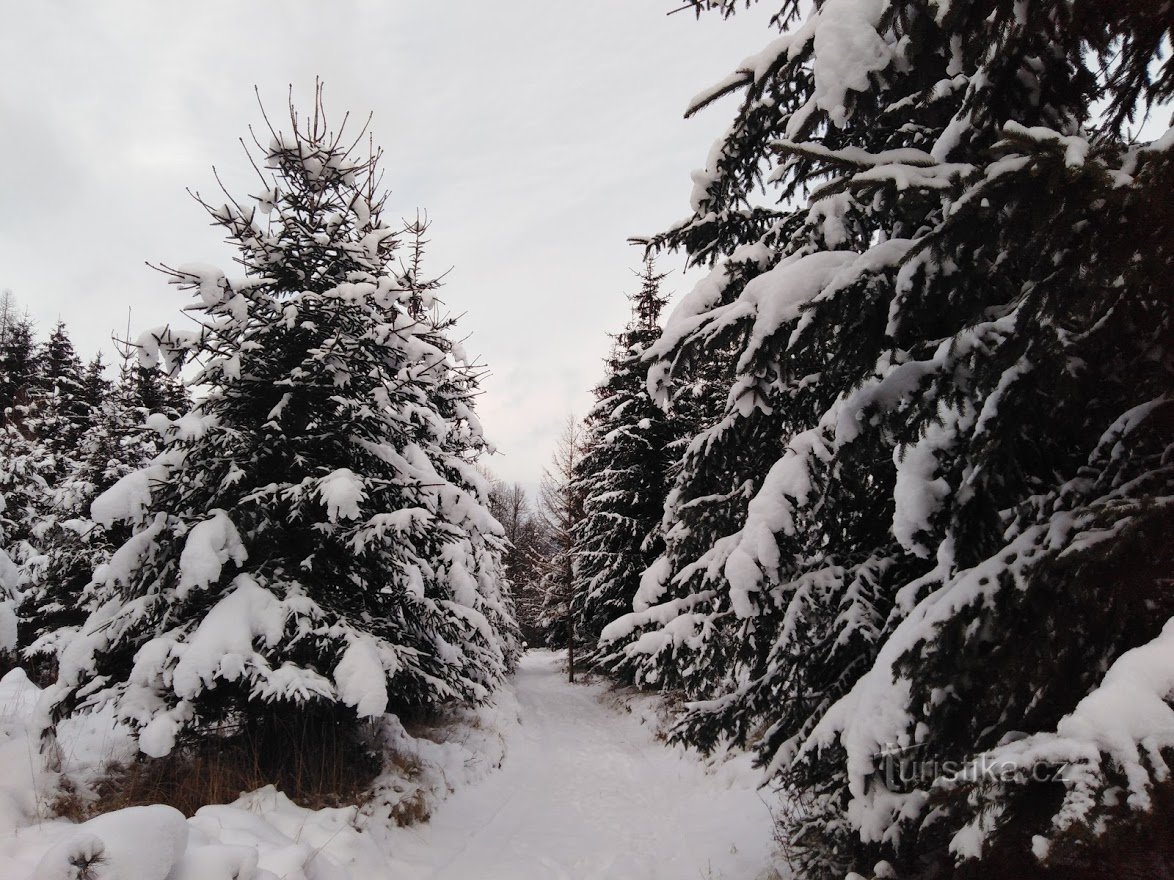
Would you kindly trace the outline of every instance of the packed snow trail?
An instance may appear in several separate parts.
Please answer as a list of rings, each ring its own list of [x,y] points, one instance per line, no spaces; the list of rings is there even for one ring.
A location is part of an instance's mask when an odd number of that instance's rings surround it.
[[[500,771],[454,794],[437,808],[430,821],[398,836],[399,850],[390,854],[404,880],[750,880],[779,876],[770,870],[772,830],[770,810],[755,786],[756,777],[743,760],[732,761],[709,773],[696,756],[664,745],[638,717],[605,705],[601,685],[567,683],[562,654],[531,652],[523,658],[514,682],[522,715]]]

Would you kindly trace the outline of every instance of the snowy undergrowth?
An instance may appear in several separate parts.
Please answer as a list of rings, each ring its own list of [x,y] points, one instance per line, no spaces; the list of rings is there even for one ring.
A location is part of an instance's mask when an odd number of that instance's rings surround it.
[[[387,770],[376,782],[370,798],[363,805],[312,810],[297,805],[271,785],[245,794],[232,804],[204,806],[189,819],[170,806],[156,805],[123,808],[80,823],[52,815],[64,793],[89,791],[111,763],[128,761],[136,751],[131,734],[106,712],[70,719],[59,730],[60,757],[55,770],[41,753],[30,726],[41,691],[18,668],[0,680],[0,862],[5,880],[55,880],[132,878],[139,880],[330,880],[390,875],[396,835],[407,833],[398,824],[423,819],[448,795],[501,765],[510,731],[518,725],[518,708],[512,687],[502,687],[493,703],[477,709],[450,710],[431,723],[406,730],[393,715],[384,717],[382,736],[388,755]]]

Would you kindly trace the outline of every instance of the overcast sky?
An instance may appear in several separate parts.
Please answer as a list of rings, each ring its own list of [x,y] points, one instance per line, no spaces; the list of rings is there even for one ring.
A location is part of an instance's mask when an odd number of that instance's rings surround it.
[[[763,9],[727,22],[686,12],[666,16],[681,0],[411,0],[336,2],[25,2],[0,0],[0,132],[0,287],[11,289],[45,334],[60,316],[84,357],[110,347],[110,333],[124,331],[129,307],[134,333],[172,320],[186,299],[143,262],[209,262],[229,268],[230,252],[184,188],[213,193],[212,164],[244,192],[254,187],[238,139],[260,120],[252,86],[257,85],[274,118],[281,116],[289,83],[304,102],[319,75],[325,83],[328,114],[374,112],[372,131],[384,149],[390,211],[409,216],[425,208],[432,219],[431,270],[453,268],[442,296],[472,336],[467,346],[492,368],[479,412],[500,454],[489,463],[503,478],[535,485],[566,414],[586,412],[608,348],[606,334],[622,327],[641,254],[625,242],[630,235],[659,231],[688,213],[689,175],[730,120],[734,107],[720,104],[688,122],[681,117],[690,97],[730,71],[769,38]],[[691,279],[675,272],[666,285],[680,297]]]

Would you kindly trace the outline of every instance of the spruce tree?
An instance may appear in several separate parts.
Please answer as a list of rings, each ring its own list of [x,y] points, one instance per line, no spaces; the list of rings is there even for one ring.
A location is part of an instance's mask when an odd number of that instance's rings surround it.
[[[27,437],[16,425],[22,407],[9,408],[8,415],[15,418],[12,423],[0,423],[0,669],[17,662],[19,606],[22,600],[30,568],[41,558],[42,536],[37,532],[49,492],[49,486],[43,475],[51,465],[43,446]]]
[[[614,336],[605,379],[595,388],[596,403],[585,420],[585,453],[575,465],[574,490],[583,500],[583,518],[573,526],[573,611],[578,639],[586,647],[589,663],[603,628],[631,609],[643,572],[663,549],[660,526],[676,439],[674,422],[652,401],[646,387],[647,366],[642,357],[660,336],[659,315],[666,301],[659,289],[665,275],[656,273],[650,258],[639,275],[641,287],[630,296],[631,318],[623,331]]]
[[[1172,97],[1174,68],[1157,55],[1171,23],[1158,9],[1091,4],[826,0],[808,11],[786,2],[774,20],[786,33],[694,103],[694,110],[738,89],[745,93],[734,124],[695,179],[693,216],[650,244],[683,250],[713,271],[676,310],[656,347],[650,385],[666,399],[689,363],[736,351],[725,412],[692,440],[666,512],[667,550],[648,571],[634,613],[610,626],[609,666],[634,680],[684,689],[691,703],[676,733],[703,746],[753,737],[770,772],[805,803],[783,830],[810,876],[842,877],[846,871],[935,877],[958,866],[1002,865],[1019,877],[1047,866],[1075,874],[1113,855],[1117,837],[1162,828],[1171,737],[1170,568],[1172,401],[1169,213],[1174,137],[1133,143],[1127,123]],[[982,773],[992,760],[1012,769],[994,781]],[[1137,869],[1124,849],[1112,871]],[[737,3],[695,3],[731,14]]]
[[[9,318],[3,337],[0,341],[0,419],[5,424],[20,424],[22,416],[12,408],[27,404],[31,394],[40,378],[36,354],[36,340],[32,323],[27,317]]]
[[[106,368],[102,355],[98,352],[86,366],[82,378],[80,396],[88,409],[90,416],[89,420],[91,424],[96,423],[100,411],[112,390],[112,382],[106,378]]]
[[[583,499],[575,480],[578,465],[585,451],[583,425],[572,415],[567,418],[557,442],[549,467],[544,470],[539,489],[539,514],[541,519],[544,549],[540,585],[542,605],[539,621],[547,645],[553,648],[566,647],[570,649],[570,667],[573,676],[574,664],[574,648],[578,641],[572,611],[574,584],[574,531],[584,514]]]
[[[73,398],[81,396],[83,367],[81,361],[69,336],[65,323],[59,319],[40,353],[42,366],[38,384],[45,391],[61,390]]]
[[[82,364],[69,337],[64,322],[58,321],[45,344],[37,349],[39,370],[28,396],[28,405],[21,424],[24,433],[42,444],[50,457],[48,470],[43,474],[54,489],[74,467],[73,459],[82,436],[93,423],[93,414],[86,397]]]
[[[47,468],[42,447],[26,438],[13,424],[0,424],[0,664],[14,663],[18,640],[18,607],[23,596],[27,565],[39,557],[38,542],[35,532],[49,487],[41,473]]]
[[[275,130],[257,165],[262,190],[251,198],[201,203],[237,248],[243,276],[230,277],[210,265],[162,267],[173,283],[192,294],[196,328],[161,327],[140,336],[140,362],[176,375],[188,363],[201,397],[179,419],[151,418],[165,445],[148,467],[125,477],[92,504],[93,519],[106,526],[125,519],[135,532],[93,576],[100,602],[61,654],[59,679],[48,693],[54,719],[108,702],[137,732],[141,751],[158,757],[189,741],[245,729],[261,749],[273,732],[290,726],[331,737],[388,711],[484,700],[511,666],[516,642],[507,585],[501,576],[501,531],[485,508],[487,486],[474,467],[485,446],[473,409],[478,373],[449,337],[453,321],[443,316],[431,285],[397,271],[394,255],[403,233],[384,219],[385,195],[377,189],[379,152],[361,158],[357,140],[329,130],[319,96],[309,117],[301,120],[290,106],[290,131]]]
[[[6,289],[0,296],[0,603],[4,603],[6,610],[0,613],[0,651],[10,651],[16,647],[15,612],[25,578],[24,566],[39,555],[35,533],[49,490],[46,474],[53,469],[53,461],[28,425],[30,405],[40,378],[36,341],[31,320],[17,313],[15,299]]]
[[[182,394],[167,390],[179,384],[158,372],[139,367],[133,347],[125,346],[118,380],[113,386],[105,377],[100,354],[90,362],[83,377],[81,395],[87,408],[88,428],[75,444],[66,473],[47,492],[38,526],[40,551],[35,565],[27,566],[19,611],[19,647],[29,672],[43,678],[51,674],[59,651],[92,610],[95,594],[90,587],[94,567],[104,564],[131,532],[125,523],[99,524],[90,517],[91,502],[125,476],[148,465],[162,448],[160,435],[146,425],[153,414],[171,421],[188,411]],[[143,401],[153,403],[154,412]]]

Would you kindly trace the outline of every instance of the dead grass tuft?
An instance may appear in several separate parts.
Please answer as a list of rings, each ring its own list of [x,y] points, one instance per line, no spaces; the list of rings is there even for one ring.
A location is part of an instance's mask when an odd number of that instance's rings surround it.
[[[230,803],[244,793],[272,783],[296,803],[312,809],[361,804],[381,769],[381,761],[363,727],[327,714],[305,711],[269,717],[228,735],[183,744],[163,759],[142,756],[127,765],[111,765],[104,779],[95,788],[95,798],[87,810],[90,816],[140,804],[167,804],[191,817],[202,805]],[[73,801],[67,797],[62,808],[77,811]]]

